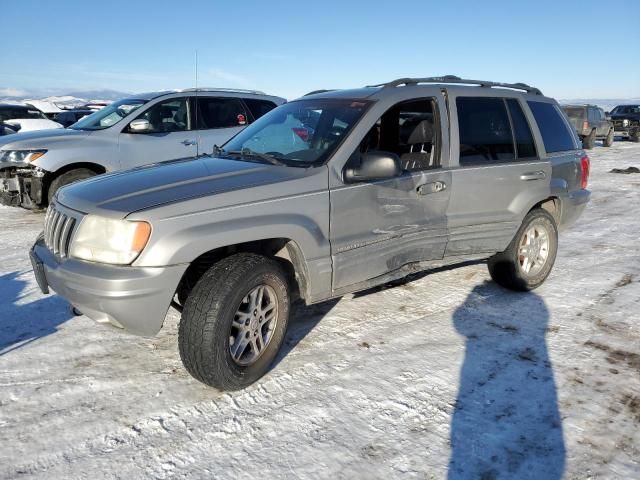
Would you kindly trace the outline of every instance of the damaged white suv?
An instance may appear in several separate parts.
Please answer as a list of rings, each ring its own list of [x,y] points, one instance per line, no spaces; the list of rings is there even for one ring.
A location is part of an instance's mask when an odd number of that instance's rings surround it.
[[[215,144],[221,145],[265,113],[286,101],[282,98],[269,96],[257,91],[226,89],[201,89],[140,94],[115,102],[65,129],[31,132],[2,137],[0,141],[0,204],[33,208],[46,206],[61,186],[99,174],[148,164],[211,153]]]

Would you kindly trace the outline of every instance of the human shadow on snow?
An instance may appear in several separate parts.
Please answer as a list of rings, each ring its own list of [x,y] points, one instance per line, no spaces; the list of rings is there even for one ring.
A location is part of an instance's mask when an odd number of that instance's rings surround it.
[[[27,282],[19,278],[24,272],[12,272],[0,276],[0,356],[8,354],[33,342],[56,332],[58,326],[72,318],[68,305],[65,301],[56,295],[52,295],[38,299],[29,303],[19,303],[22,293]]]
[[[543,300],[534,293],[508,293],[493,283],[487,282],[474,288],[465,301],[454,313],[453,320],[456,330],[466,337],[465,356],[460,375],[460,385],[451,424],[450,442],[451,450],[448,473],[448,480],[473,479],[541,479],[550,480],[562,478],[565,461],[565,449],[555,383],[545,339],[549,322],[549,313]]]

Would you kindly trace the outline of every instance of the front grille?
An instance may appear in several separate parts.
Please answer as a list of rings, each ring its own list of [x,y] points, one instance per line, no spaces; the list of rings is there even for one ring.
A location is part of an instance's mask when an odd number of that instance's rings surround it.
[[[71,239],[73,234],[76,222],[74,218],[63,213],[55,208],[55,205],[51,204],[48,209],[45,217],[44,232],[44,241],[49,250],[59,257],[63,258],[67,257]]]

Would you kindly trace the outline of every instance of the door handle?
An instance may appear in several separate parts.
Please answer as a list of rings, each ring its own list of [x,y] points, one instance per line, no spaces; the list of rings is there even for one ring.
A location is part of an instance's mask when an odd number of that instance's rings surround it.
[[[544,171],[537,171],[535,172],[528,172],[521,175],[520,174],[520,179],[524,181],[528,181],[541,179],[545,179],[547,175]]]
[[[182,145],[186,146],[196,145],[198,143],[194,140],[184,140],[179,143],[184,144]]]
[[[442,181],[438,181],[429,183],[418,186],[416,191],[420,195],[424,195],[441,192],[446,189],[446,183]]]

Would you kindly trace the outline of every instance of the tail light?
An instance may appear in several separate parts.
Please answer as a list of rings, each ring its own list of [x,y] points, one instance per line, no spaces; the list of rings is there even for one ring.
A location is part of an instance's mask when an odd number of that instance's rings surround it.
[[[582,130],[583,128],[583,130],[587,130],[589,129],[589,125],[588,121],[584,121],[583,124]]]
[[[580,159],[581,175],[581,188],[586,189],[588,184],[588,180],[590,171],[590,161],[587,155],[585,155]]]

